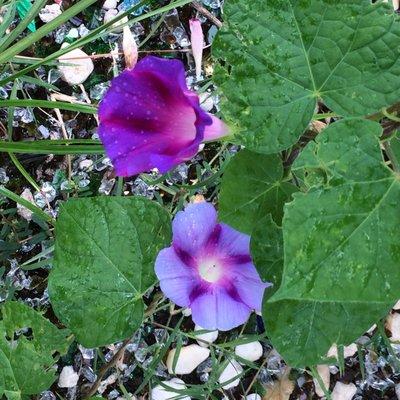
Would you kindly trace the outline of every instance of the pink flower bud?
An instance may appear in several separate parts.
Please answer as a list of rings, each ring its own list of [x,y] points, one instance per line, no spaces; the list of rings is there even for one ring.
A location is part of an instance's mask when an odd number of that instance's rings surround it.
[[[195,63],[196,71],[196,78],[197,80],[201,77],[202,62],[203,46],[204,40],[202,28],[200,21],[197,19],[191,19],[189,22],[190,26],[192,51]]]
[[[129,27],[125,26],[123,29],[123,40],[122,44],[125,61],[126,67],[128,69],[133,69],[137,63],[138,57],[138,50],[137,46],[136,41]]]

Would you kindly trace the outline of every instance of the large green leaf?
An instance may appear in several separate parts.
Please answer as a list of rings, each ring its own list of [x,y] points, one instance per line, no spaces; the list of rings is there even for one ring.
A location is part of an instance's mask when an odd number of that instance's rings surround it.
[[[219,205],[219,215],[221,220],[231,225],[240,231],[251,234],[254,225],[257,220],[267,214],[271,213],[274,220],[279,224],[281,224],[284,203],[290,199],[292,194],[298,189],[289,182],[283,182],[283,168],[281,158],[277,155],[265,155],[243,150],[238,153],[229,163],[225,170],[222,182]]]
[[[141,324],[143,316],[143,305],[142,296],[147,289],[155,283],[154,262],[158,252],[169,244],[171,237],[169,215],[157,204],[141,197],[120,198],[116,197],[98,197],[96,198],[71,200],[62,205],[57,222],[54,267],[49,279],[49,294],[54,309],[58,317],[77,337],[78,341],[87,347],[95,347],[126,338]]]
[[[312,173],[312,170],[319,169],[324,172],[330,185],[335,185],[352,181],[378,180],[387,177],[388,172],[386,168],[383,168],[383,158],[379,148],[379,137],[382,131],[381,126],[375,122],[367,120],[358,119],[350,120],[345,119],[332,124],[327,128],[316,138],[315,142],[308,144],[293,165],[293,171],[304,169],[306,173]]]
[[[222,111],[233,126],[239,142],[258,152],[273,153],[286,148],[296,142],[312,118],[319,98],[333,111],[344,116],[362,116],[373,113],[397,101],[400,96],[400,47],[394,45],[400,38],[399,18],[388,4],[371,4],[370,0],[343,0],[339,2],[331,0],[227,0],[224,9],[225,22],[213,45],[213,53],[219,64],[216,69],[215,80],[224,94]]]
[[[366,154],[377,170],[369,169],[361,162],[352,164],[359,171],[344,171],[344,165],[333,153],[330,171],[348,182],[328,188],[314,190],[307,194],[295,194],[292,202],[286,205],[283,223],[284,253],[284,267],[281,286],[275,294],[264,304],[263,313],[268,333],[281,355],[293,366],[315,365],[321,363],[332,343],[349,344],[380,318],[384,316],[400,295],[400,277],[398,270],[400,263],[400,184],[399,177],[380,163],[380,150],[375,128],[371,126],[371,122],[354,120],[339,124],[327,131],[325,147],[330,148],[330,139],[335,143],[340,134],[353,144],[345,158],[363,160]],[[365,146],[369,141],[365,132],[375,139],[375,155]]]
[[[49,388],[55,379],[55,371],[52,367],[55,362],[52,355],[57,352],[62,354],[66,352],[69,344],[66,338],[68,331],[58,329],[34,310],[21,303],[15,302],[8,302],[1,308],[3,319],[0,323],[0,397],[4,395],[11,400],[18,400],[28,395],[36,394]],[[28,337],[23,334],[27,331]],[[26,328],[30,328],[29,332]]]
[[[272,287],[265,291],[264,300],[272,296],[279,287],[281,283],[284,262],[283,255],[283,239],[282,228],[277,226],[270,215],[270,213],[257,221],[253,230],[251,237],[251,249],[252,259],[260,275],[263,280],[272,283]]]

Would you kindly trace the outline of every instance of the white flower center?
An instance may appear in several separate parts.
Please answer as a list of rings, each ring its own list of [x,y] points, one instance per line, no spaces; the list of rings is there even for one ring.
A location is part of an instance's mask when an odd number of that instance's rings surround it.
[[[216,261],[205,261],[207,262],[202,262],[199,266],[199,273],[201,278],[206,281],[212,283],[216,282],[220,277],[222,272],[221,267]]]

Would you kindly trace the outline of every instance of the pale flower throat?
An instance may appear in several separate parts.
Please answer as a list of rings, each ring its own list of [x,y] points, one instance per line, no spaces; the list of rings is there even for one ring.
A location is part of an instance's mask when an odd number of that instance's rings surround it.
[[[214,283],[214,282],[218,281],[221,276],[222,272],[222,269],[220,265],[214,260],[209,260],[211,261],[205,261],[199,264],[199,274],[202,279],[210,283]]]

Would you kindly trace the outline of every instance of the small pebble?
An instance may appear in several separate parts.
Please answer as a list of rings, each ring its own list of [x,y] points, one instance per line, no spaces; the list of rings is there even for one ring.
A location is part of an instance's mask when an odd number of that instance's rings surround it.
[[[168,400],[177,398],[179,394],[160,385],[158,385],[151,390],[151,400]],[[185,383],[181,380],[177,378],[170,379],[172,380],[161,382],[172,389],[176,389],[181,390],[186,389]],[[182,400],[191,400],[191,398],[187,396],[179,398]]]
[[[58,386],[61,388],[71,388],[76,386],[78,382],[79,378],[79,376],[74,370],[72,366],[65,366],[62,370],[60,374],[58,382]]]
[[[62,14],[61,8],[59,4],[49,4],[44,7],[44,8],[40,10],[39,14],[39,18],[45,23],[47,23],[53,20],[57,17]]]
[[[242,367],[236,360],[231,360],[221,374],[218,380],[222,387],[225,390],[238,386],[240,382],[240,377],[237,378],[232,381],[231,380],[243,372],[243,368]],[[225,384],[224,385],[225,382],[230,382]]]
[[[395,388],[395,392],[398,400],[400,400],[400,384],[396,384]]]
[[[0,168],[0,184],[7,184],[9,181],[9,176],[8,178],[7,173],[5,169],[4,168]]]
[[[190,308],[185,308],[182,310],[182,314],[186,317],[192,316],[191,315],[192,313]]]
[[[213,96],[211,93],[207,92],[204,92],[199,95],[200,103],[201,107],[206,111],[211,111],[214,106],[214,103]]]
[[[236,346],[235,350],[235,354],[240,357],[246,360],[253,362],[258,360],[262,357],[263,353],[263,349],[261,343],[258,341],[247,343]]]
[[[212,343],[216,341],[218,337],[218,330],[213,330],[215,331],[209,331],[205,333],[200,334],[196,334],[196,338],[202,340],[197,340],[198,344],[202,347],[208,347],[210,343]],[[205,329],[197,325],[195,325],[195,331],[201,331]]]
[[[114,9],[108,9],[105,14],[104,17],[103,22],[106,23],[110,22],[111,20],[115,18],[118,13],[118,10]]]
[[[357,345],[354,343],[353,343],[348,346],[344,346],[343,353],[344,351],[344,358],[352,357],[357,351]],[[338,352],[337,345],[335,344],[333,344],[329,350],[327,354],[327,357],[332,357],[337,359],[338,357]]]
[[[103,23],[107,23],[114,19],[118,14],[118,10],[114,9],[110,9],[105,12]],[[128,17],[123,17],[123,18],[116,22],[112,25],[113,31],[118,32],[122,32],[123,28],[123,27],[120,26],[127,22],[128,22]]]
[[[356,394],[357,390],[356,386],[353,383],[345,384],[341,382],[337,382],[333,390],[332,395],[332,400],[351,400],[354,396]]]
[[[23,206],[18,203],[17,206],[17,213],[28,221],[31,221],[33,212],[27,208]],[[35,205],[35,203],[32,192],[31,193],[30,189],[26,188],[21,194],[21,197],[26,200]]]
[[[79,38],[79,32],[77,28],[71,28],[66,37],[69,39],[74,39]]]
[[[179,375],[188,374],[192,372],[204,361],[209,357],[210,350],[195,344],[192,345],[181,347],[176,364],[174,371],[173,368],[173,362],[176,351],[176,349],[173,349],[169,352],[166,363],[169,373],[172,374],[174,373]]]
[[[86,159],[79,162],[79,169],[84,170],[92,170],[93,168],[93,164],[94,164],[93,160],[89,159]]]
[[[115,9],[117,8],[117,4],[118,4],[117,0],[106,0],[103,5],[103,9],[109,10],[110,9]]]
[[[394,342],[400,341],[400,314],[396,313],[392,314],[391,314],[387,317],[386,324],[387,329],[391,332],[391,335],[390,340]]]
[[[317,367],[317,371],[319,375],[323,382],[326,389],[329,390],[330,382],[330,370],[328,365],[318,365]],[[313,380],[314,381],[315,389],[316,394],[320,397],[322,397],[325,395],[323,390],[321,386],[319,385],[318,381],[315,377]]]
[[[59,61],[71,65],[59,65],[58,68],[61,74],[62,79],[70,85],[77,85],[82,83],[86,81],[86,80],[94,70],[94,66],[93,62],[86,53],[79,49],[75,49],[59,57]]]
[[[246,396],[245,400],[262,400],[261,396],[258,394],[257,394],[253,393],[255,394],[250,394]]]

